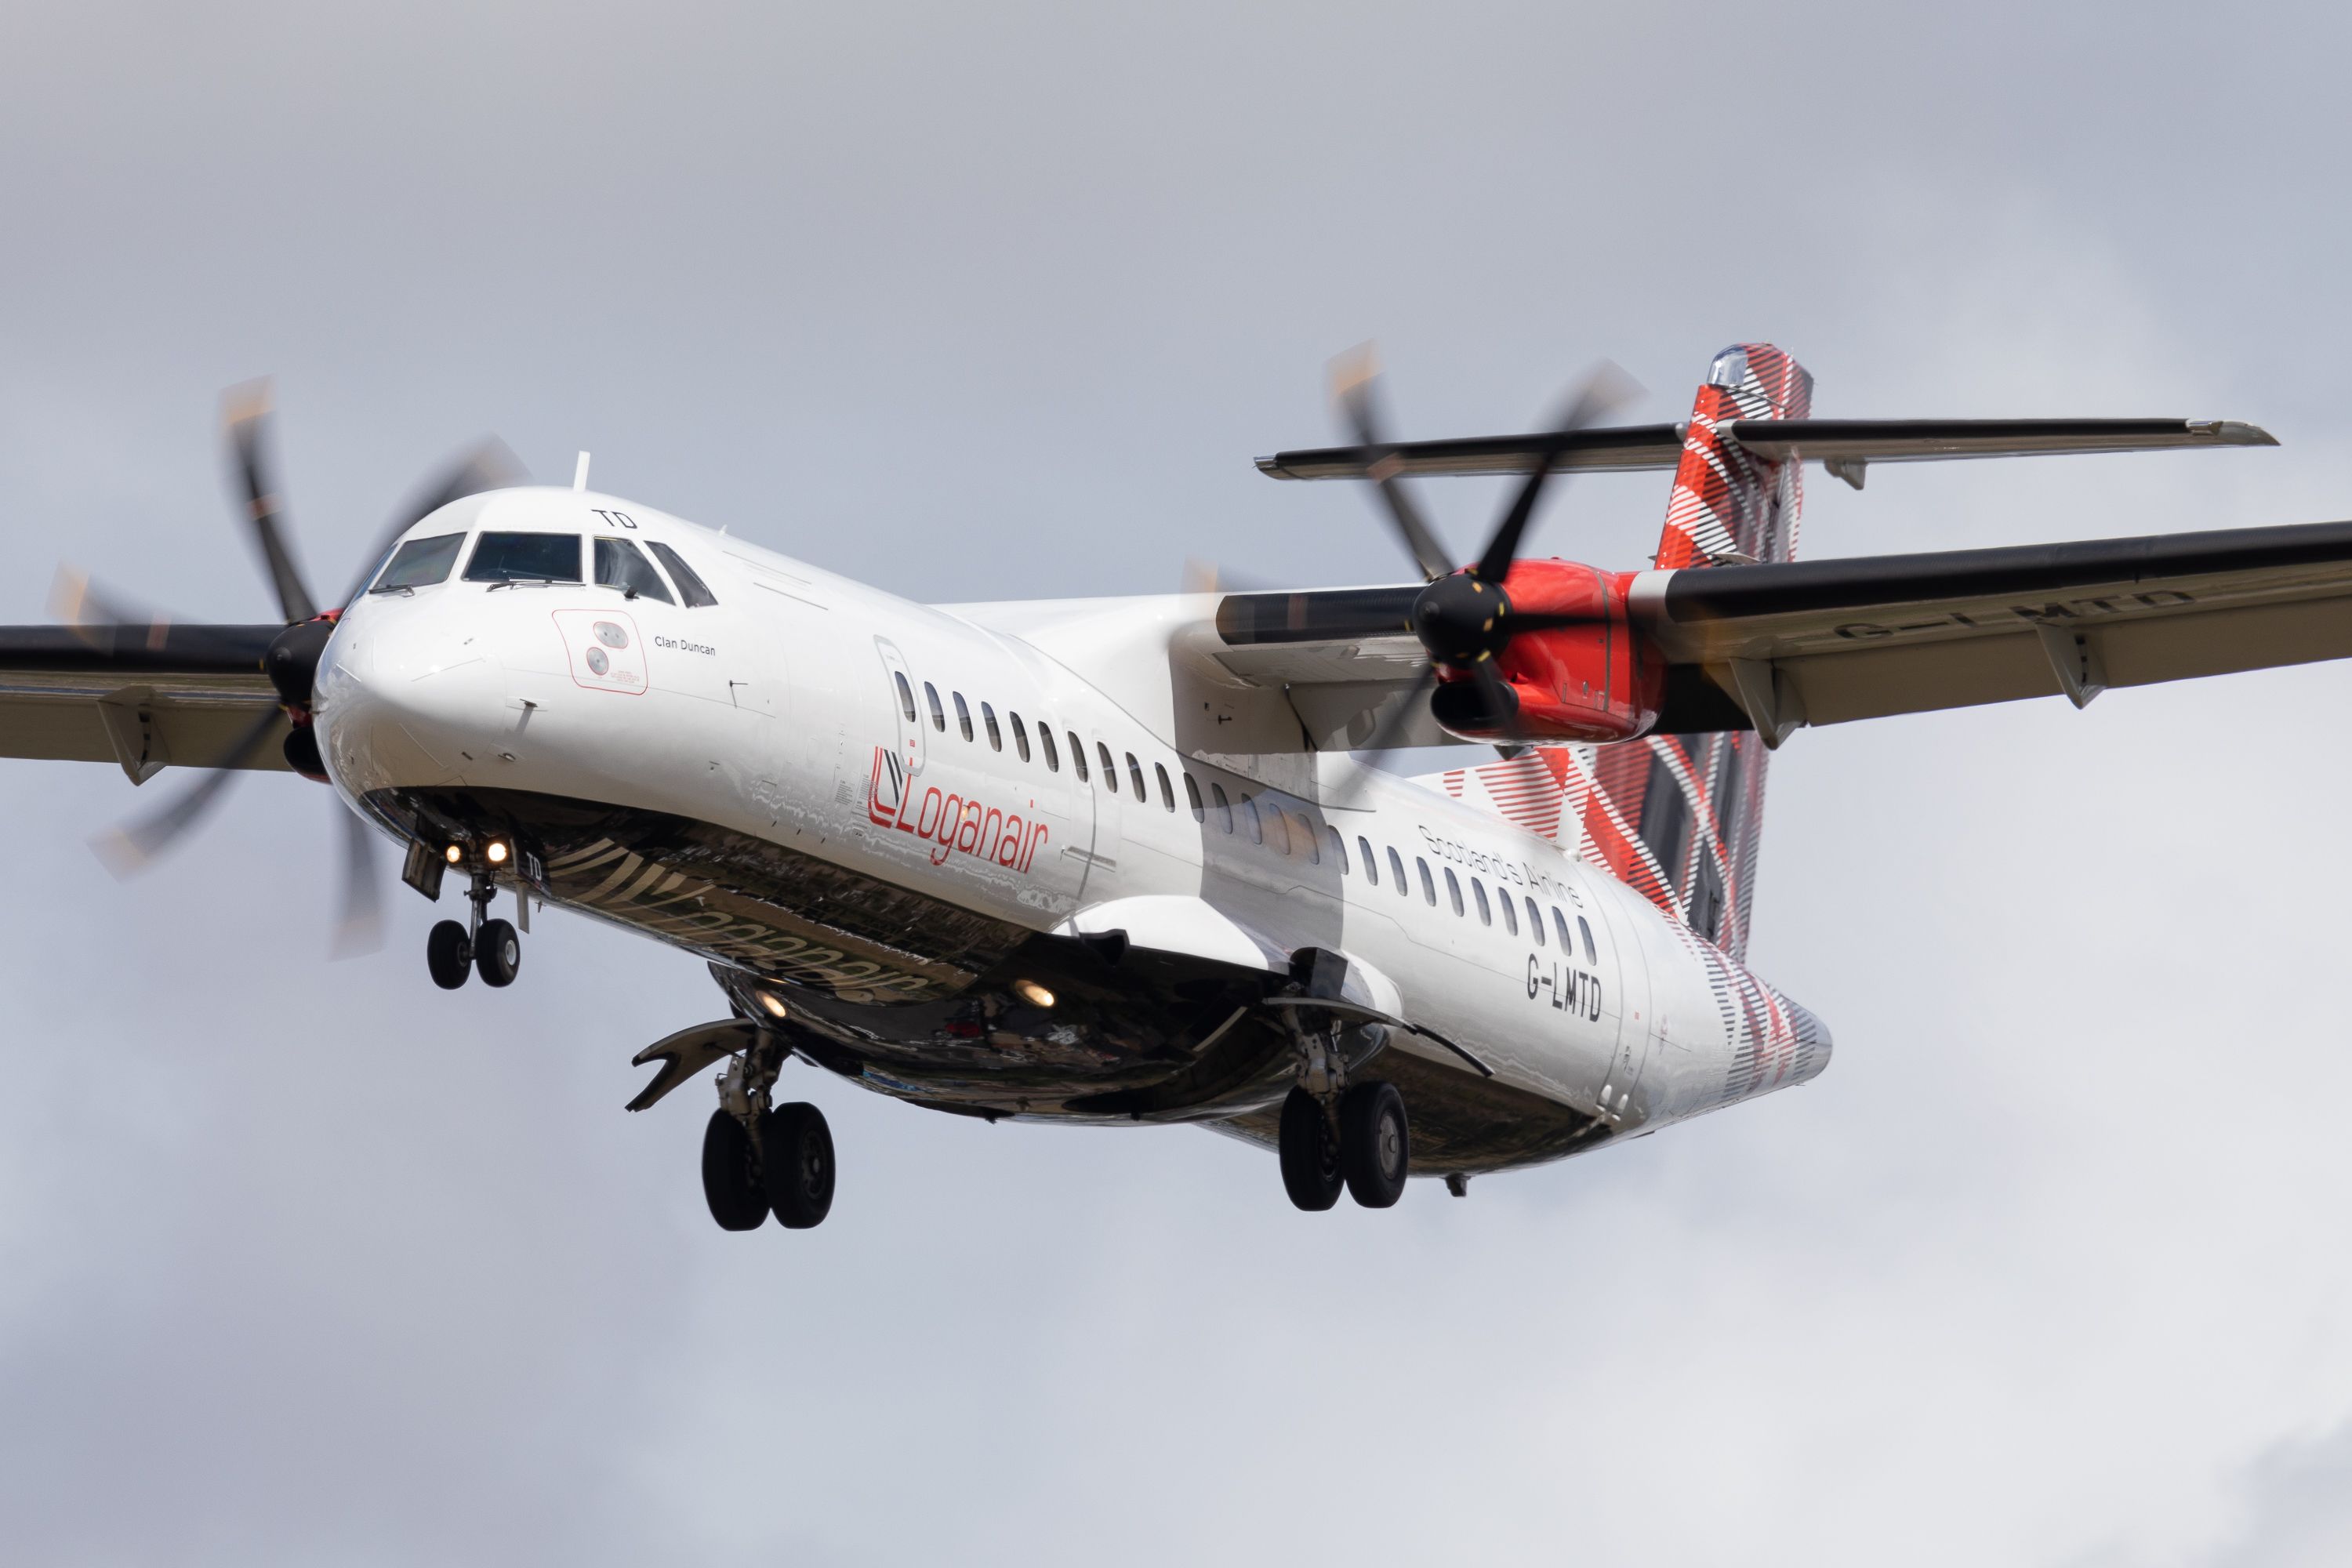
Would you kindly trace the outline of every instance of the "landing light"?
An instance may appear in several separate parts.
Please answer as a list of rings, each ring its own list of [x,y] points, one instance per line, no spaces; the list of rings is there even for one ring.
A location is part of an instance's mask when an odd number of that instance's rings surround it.
[[[509,854],[508,847],[501,841],[493,840],[487,846],[486,858],[493,866],[505,864]]]
[[[1033,981],[1018,978],[1011,984],[1014,993],[1031,1005],[1042,1009],[1049,1009],[1054,1006],[1055,1000],[1054,993]]]
[[[446,847],[446,862],[453,865],[461,863],[463,857],[462,846],[453,843]]]
[[[761,993],[759,998],[761,1006],[772,1016],[780,1020],[784,1019],[787,1016],[786,1005],[778,997],[771,994]]]

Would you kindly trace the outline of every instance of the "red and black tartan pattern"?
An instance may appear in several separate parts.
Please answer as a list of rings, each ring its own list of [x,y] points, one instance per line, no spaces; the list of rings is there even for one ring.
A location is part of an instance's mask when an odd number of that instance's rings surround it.
[[[1675,930],[1704,963],[1736,1056],[1723,1091],[1727,1101],[1811,1077],[1825,1064],[1829,1037],[1817,1019],[1755,978],[1745,969],[1769,755],[1752,731],[1687,736],[1658,736],[1615,745],[1543,748],[1512,760],[1441,774],[1441,787],[1556,842],[1642,893],[1675,920]],[[1812,377],[1791,357],[1769,344],[1744,344],[1717,357],[1727,385],[1710,380],[1696,399],[1656,559],[1660,568],[1703,569],[1726,557],[1777,563],[1793,558],[1801,509],[1801,462],[1762,459],[1718,434],[1725,421],[1809,416]]]

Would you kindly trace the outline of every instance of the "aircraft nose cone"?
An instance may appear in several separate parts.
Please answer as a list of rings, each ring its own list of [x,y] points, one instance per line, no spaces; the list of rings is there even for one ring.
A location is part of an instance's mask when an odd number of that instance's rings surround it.
[[[407,632],[392,615],[346,618],[323,653],[315,684],[315,721],[331,779],[354,798],[375,791],[452,782],[459,778],[468,744],[500,704],[499,670],[470,646],[446,647]]]

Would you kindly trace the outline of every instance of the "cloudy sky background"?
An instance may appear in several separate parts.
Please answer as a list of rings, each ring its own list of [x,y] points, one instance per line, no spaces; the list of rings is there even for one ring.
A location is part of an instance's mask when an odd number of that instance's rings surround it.
[[[2328,667],[1800,734],[1776,762],[1753,961],[1835,1028],[1839,1055],[1819,1083],[1609,1153],[1370,1213],[1296,1214],[1265,1154],[1200,1132],[988,1128],[793,1078],[835,1121],[844,1188],[822,1231],[722,1235],[701,1207],[695,1097],[629,1118],[635,1048],[722,1008],[699,964],[571,919],[547,920],[512,991],[436,991],[420,952],[431,910],[402,890],[385,953],[325,967],[331,802],[291,776],[247,780],[202,839],[136,884],[110,881],[85,844],[148,799],[104,767],[0,768],[0,1519],[16,1561],[1065,1563],[1329,1560],[2124,1565],[2337,1563],[2352,1547],[2352,1167],[2343,992],[2349,668]],[[1652,389],[1637,417],[1676,418],[1717,347],[1764,337],[1811,367],[1822,414],[2226,416],[2272,428],[2280,451],[1874,470],[1866,494],[1812,479],[1808,554],[1953,547],[2352,516],[2339,103],[2346,14],[2201,5],[1654,7],[412,5],[395,25],[320,6],[23,4],[0,17],[0,621],[37,621],[60,559],[191,617],[264,619],[267,590],[224,499],[218,391],[274,373],[295,522],[315,582],[342,581],[396,497],[433,462],[494,428],[550,479],[591,447],[598,485],[925,598],[1164,591],[1195,554],[1266,580],[1392,581],[1400,561],[1360,494],[1259,479],[1252,454],[1324,440],[1323,361],[1377,337],[1402,425],[1427,436],[1517,427],[1602,353]],[[1654,547],[1666,483],[1638,475],[1571,485],[1539,524],[1538,547],[1626,566]],[[1466,552],[1496,499],[1468,483],[1429,493]]]

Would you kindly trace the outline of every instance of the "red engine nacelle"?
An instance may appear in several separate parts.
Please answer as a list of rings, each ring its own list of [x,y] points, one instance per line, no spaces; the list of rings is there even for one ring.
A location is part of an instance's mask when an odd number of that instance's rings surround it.
[[[1515,563],[1504,583],[1515,613],[1591,616],[1589,625],[1523,633],[1514,637],[1494,663],[1518,702],[1513,726],[1523,739],[1542,742],[1614,742],[1636,738],[1656,724],[1665,669],[1631,626],[1625,605],[1633,574],[1607,574],[1591,566],[1555,559]],[[1491,720],[1470,677],[1447,674],[1432,707],[1442,727],[1465,740],[1493,742],[1509,738],[1505,724]]]

